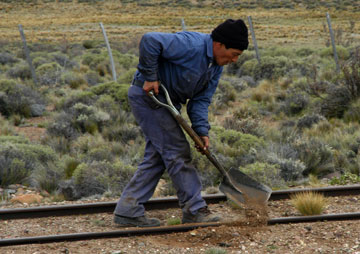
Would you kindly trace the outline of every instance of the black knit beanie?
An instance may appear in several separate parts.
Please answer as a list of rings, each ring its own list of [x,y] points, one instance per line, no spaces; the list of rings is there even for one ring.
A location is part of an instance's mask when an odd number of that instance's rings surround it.
[[[243,20],[239,19],[237,20],[229,19],[224,22],[216,27],[212,32],[211,35],[213,39],[213,41],[216,41],[225,44],[226,48],[233,48],[241,50],[244,50],[248,48],[249,41],[248,40],[248,30]]]

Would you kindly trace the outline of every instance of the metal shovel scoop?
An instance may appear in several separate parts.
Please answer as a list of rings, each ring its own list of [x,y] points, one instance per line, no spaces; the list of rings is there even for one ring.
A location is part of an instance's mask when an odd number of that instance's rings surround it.
[[[231,168],[227,172],[224,168],[218,161],[214,155],[207,149],[204,152],[207,157],[223,176],[223,178],[219,188],[227,197],[237,204],[241,206],[241,203],[247,203],[263,205],[268,201],[272,190],[267,186],[260,183],[238,170]],[[169,95],[165,87],[161,83],[160,87],[164,90],[166,99],[168,104],[159,101],[151,90],[149,94],[154,102],[168,109],[180,125],[194,141],[197,146],[203,149],[204,145],[202,140],[188,124],[178,111],[173,105]]]

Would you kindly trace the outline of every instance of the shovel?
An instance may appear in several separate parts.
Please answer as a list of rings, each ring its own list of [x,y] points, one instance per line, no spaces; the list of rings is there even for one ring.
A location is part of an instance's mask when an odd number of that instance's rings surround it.
[[[252,178],[238,170],[231,168],[227,171],[218,161],[214,155],[208,150],[203,150],[204,146],[203,141],[189,125],[173,105],[166,89],[161,83],[160,86],[163,90],[168,104],[159,101],[151,90],[149,93],[150,96],[155,103],[168,109],[180,125],[194,141],[197,146],[201,149],[210,161],[219,171],[223,177],[222,181],[219,187],[220,191],[224,193],[227,197],[238,205],[245,204],[258,205],[262,206],[266,204],[271,194],[271,190],[269,187],[258,182]]]

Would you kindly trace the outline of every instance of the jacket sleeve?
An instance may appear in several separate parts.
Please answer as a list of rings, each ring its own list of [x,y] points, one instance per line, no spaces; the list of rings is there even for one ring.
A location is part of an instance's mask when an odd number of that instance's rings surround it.
[[[187,105],[187,112],[192,124],[192,127],[196,133],[200,136],[207,136],[210,129],[210,125],[208,121],[208,108],[211,102],[213,96],[215,92],[222,72],[222,68],[219,69],[212,79],[208,83],[208,88],[203,91],[190,100]]]
[[[139,49],[139,61],[138,68],[139,72],[143,75],[146,81],[157,81],[158,79],[157,72],[158,74],[158,64],[160,57],[174,62],[179,61],[183,61],[190,57],[186,52],[185,48],[190,48],[187,42],[181,34],[159,33],[155,32],[145,33],[140,42]]]

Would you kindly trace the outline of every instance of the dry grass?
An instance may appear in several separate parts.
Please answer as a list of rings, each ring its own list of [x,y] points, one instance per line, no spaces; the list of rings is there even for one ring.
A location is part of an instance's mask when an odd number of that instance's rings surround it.
[[[210,32],[212,28],[227,18],[244,18],[247,22],[247,16],[252,16],[254,26],[259,47],[275,45],[294,46],[302,46],[311,45],[317,47],[323,47],[328,39],[328,35],[323,30],[323,25],[326,21],[326,9],[308,10],[304,8],[288,9],[243,9],[215,7],[198,8],[154,6],[140,6],[134,3],[124,4],[114,0],[108,0],[96,3],[88,4],[74,2],[32,3],[0,3],[0,10],[1,14],[0,25],[2,29],[2,40],[20,41],[17,25],[22,23],[28,41],[35,41],[60,42],[64,40],[76,42],[92,39],[103,40],[99,22],[103,22],[110,41],[123,41],[148,31],[176,32],[181,30],[181,18],[184,18],[188,30],[203,32]],[[340,11],[331,10],[333,28],[341,27],[345,34],[350,32],[349,21],[360,20],[360,12]],[[359,31],[360,24],[356,23],[352,31]],[[360,34],[353,34],[355,40]]]
[[[310,215],[317,215],[321,214],[327,204],[327,200],[322,194],[314,192],[301,192],[295,194],[291,196],[291,202],[299,212],[303,215],[309,216]]]

